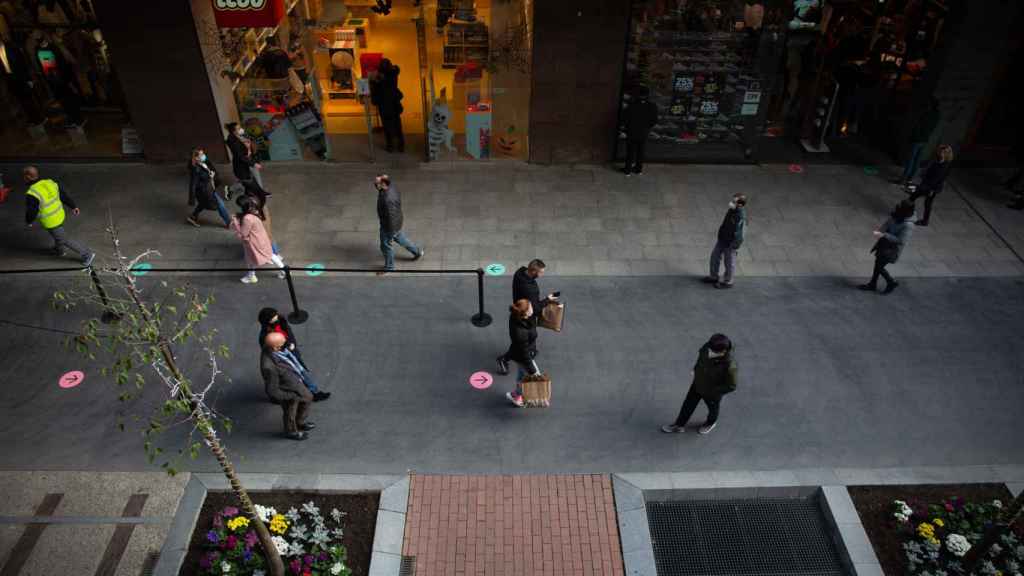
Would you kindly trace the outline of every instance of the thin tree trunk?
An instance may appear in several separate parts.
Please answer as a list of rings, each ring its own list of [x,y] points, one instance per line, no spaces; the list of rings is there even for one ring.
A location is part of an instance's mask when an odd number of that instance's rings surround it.
[[[997,543],[998,539],[1010,529],[1024,511],[1024,490],[1009,505],[1005,507],[996,522],[986,530],[981,542],[971,548],[965,557],[963,565],[965,574],[973,573],[984,559],[993,545]]]

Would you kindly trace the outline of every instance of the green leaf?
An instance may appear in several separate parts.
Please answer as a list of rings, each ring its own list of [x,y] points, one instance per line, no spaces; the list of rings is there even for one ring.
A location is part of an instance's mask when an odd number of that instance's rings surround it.
[[[225,418],[222,420],[222,424],[226,432],[230,434],[232,432],[233,426],[233,421],[229,418]]]

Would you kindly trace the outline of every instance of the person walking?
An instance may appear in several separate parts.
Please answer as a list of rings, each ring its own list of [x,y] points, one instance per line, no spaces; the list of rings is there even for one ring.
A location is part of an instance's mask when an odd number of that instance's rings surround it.
[[[520,267],[513,276],[513,303],[523,299],[530,302],[535,315],[539,315],[549,301],[557,301],[557,296],[553,293],[548,295],[545,299],[541,300],[539,285],[537,281],[544,274],[546,267],[545,263],[539,259],[533,259],[525,266]],[[514,360],[510,355],[510,350],[497,358],[498,374],[505,375],[509,373],[508,362]]]
[[[294,440],[307,440],[309,430],[315,429],[315,424],[306,420],[313,398],[301,377],[298,367],[282,353],[286,342],[285,336],[277,331],[267,335],[264,341],[260,362],[260,368],[264,381],[266,394],[273,401],[281,404],[285,437]]]
[[[524,403],[522,396],[522,381],[527,374],[534,375],[541,373],[535,361],[537,353],[536,341],[537,337],[537,326],[533,307],[529,300],[524,298],[515,301],[510,308],[509,326],[510,346],[505,356],[516,363],[517,367],[516,385],[514,391],[506,393],[506,397],[514,406],[523,407]]]
[[[225,227],[230,227],[231,218],[221,198],[216,192],[219,182],[216,169],[202,148],[196,148],[192,152],[189,168],[190,177],[189,184],[189,206],[195,206],[193,211],[187,218],[187,222],[195,227],[200,227],[199,216],[204,210],[216,210],[224,222]],[[229,193],[225,185],[225,195],[228,197]]]
[[[875,255],[875,261],[872,276],[868,283],[858,286],[861,290],[875,292],[877,288],[878,277],[882,276],[886,282],[886,287],[882,293],[888,294],[894,291],[899,285],[885,269],[887,265],[897,262],[911,235],[914,227],[913,220],[915,212],[915,204],[909,200],[903,200],[894,208],[889,219],[877,230],[872,233],[878,239],[871,250]]]
[[[257,160],[252,152],[252,144],[245,136],[244,128],[237,123],[233,122],[224,125],[228,135],[225,142],[231,154],[233,174],[241,182],[253,182],[262,190],[263,184],[261,174],[262,165]]]
[[[286,341],[281,353],[292,356],[291,360],[302,368],[302,377],[303,381],[313,396],[313,401],[317,402],[325,400],[331,396],[330,392],[321,391],[313,379],[300,351],[294,334],[287,320],[283,317],[274,308],[266,307],[259,311],[258,318],[260,324],[259,343],[263,343],[267,335],[271,333],[279,333],[285,335]]]
[[[26,195],[26,226],[31,229],[38,219],[40,225],[54,239],[53,254],[58,257],[64,257],[68,248],[80,255],[82,266],[89,267],[94,261],[95,253],[85,245],[67,237],[64,227],[66,216],[64,206],[66,205],[74,216],[80,215],[80,210],[68,194],[64,186],[51,179],[40,179],[37,166],[26,166],[23,170],[23,178],[28,188]]]
[[[419,260],[425,253],[424,249],[416,247],[405,235],[402,231],[404,221],[400,195],[396,187],[392,184],[388,175],[380,173],[375,180],[375,186],[378,191],[377,209],[380,225],[380,249],[385,258],[385,272],[394,271],[394,251],[390,243],[396,242],[411,253],[414,261]]]
[[[942,191],[952,165],[954,155],[951,145],[943,144],[937,149],[937,160],[931,163],[926,170],[919,184],[909,196],[910,202],[915,202],[921,196],[925,196],[923,217],[914,223],[918,226],[928,226],[934,198]]]
[[[748,200],[745,195],[738,193],[733,195],[729,208],[718,231],[716,243],[710,255],[709,275],[704,278],[704,282],[712,284],[717,288],[722,289],[732,288],[736,255],[741,246],[744,239],[746,220],[745,206]],[[719,273],[723,259],[725,267],[724,275],[720,280]]]
[[[711,432],[717,425],[721,401],[723,396],[736,390],[738,369],[734,358],[732,341],[724,334],[714,334],[699,350],[697,360],[691,373],[692,381],[676,419],[672,424],[662,426],[661,431],[667,433],[679,433],[684,431],[686,425],[700,401],[703,400],[709,410],[704,424],[699,427],[698,432],[703,435]]]
[[[649,89],[645,86],[640,86],[636,90],[625,112],[626,154],[624,173],[628,176],[642,174],[646,140],[651,130],[658,121],[658,113],[657,106],[649,100]]]
[[[933,96],[929,98],[926,109],[917,116],[911,130],[910,145],[907,159],[900,179],[892,182],[905,185],[910,184],[916,173],[918,168],[920,157],[932,134],[941,119],[938,100]]]
[[[281,256],[275,253],[269,236],[260,218],[256,204],[251,198],[246,198],[244,202],[239,202],[241,209],[236,218],[232,219],[230,226],[243,245],[245,262],[250,271],[240,279],[242,283],[251,284],[259,282],[254,271],[257,267],[270,263],[281,269],[277,276],[282,279],[286,276],[283,270],[285,264]]]
[[[389,59],[385,58],[380,61],[371,89],[371,102],[377,107],[385,133],[386,143],[386,151],[390,153],[396,150],[400,153],[404,152],[404,137],[401,120],[401,115],[404,110],[401,101],[404,97],[398,86],[398,77],[400,73],[400,68],[392,63]]]

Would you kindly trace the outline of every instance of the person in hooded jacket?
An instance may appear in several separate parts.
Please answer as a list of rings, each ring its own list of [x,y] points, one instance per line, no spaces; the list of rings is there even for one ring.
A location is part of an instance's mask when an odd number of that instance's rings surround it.
[[[626,153],[624,172],[628,177],[634,174],[642,174],[645,148],[645,144],[651,130],[658,121],[658,113],[657,106],[649,100],[649,91],[647,87],[642,86],[637,88],[625,112]]]
[[[708,417],[698,430],[699,434],[706,434],[712,431],[717,425],[721,400],[727,394],[736,390],[738,370],[733,353],[733,346],[730,339],[722,334],[714,334],[699,350],[697,360],[691,373],[692,382],[676,419],[672,424],[662,426],[661,430],[666,433],[679,433],[684,431],[686,425],[700,401],[704,401],[708,408]]]
[[[506,393],[506,397],[514,406],[523,407],[524,403],[522,396],[522,381],[527,374],[534,375],[541,373],[535,361],[537,353],[537,325],[532,304],[526,298],[515,301],[510,308],[509,326],[510,346],[506,356],[517,364],[516,386],[514,391]]]
[[[380,63],[371,83],[371,101],[378,109],[385,133],[386,143],[385,150],[389,153],[397,149],[399,153],[404,152],[404,136],[402,127],[401,116],[404,108],[401,102],[404,96],[398,86],[398,77],[400,73],[400,68],[392,63],[388,58],[383,58]]]
[[[328,399],[332,394],[320,390],[309,374],[309,370],[302,356],[292,329],[288,321],[273,308],[265,307],[258,312],[258,320],[260,324],[259,343],[265,342],[266,335],[270,333],[279,333],[285,336],[286,341],[282,351],[293,355],[306,374],[303,381],[313,396],[313,401],[318,402]]]
[[[915,204],[909,200],[904,200],[897,204],[890,217],[881,227],[872,233],[878,239],[871,250],[875,255],[875,262],[872,276],[868,283],[858,286],[860,290],[877,292],[877,282],[880,275],[886,280],[886,287],[881,294],[888,294],[894,291],[899,284],[885,269],[887,265],[897,262],[913,231],[914,226]]]

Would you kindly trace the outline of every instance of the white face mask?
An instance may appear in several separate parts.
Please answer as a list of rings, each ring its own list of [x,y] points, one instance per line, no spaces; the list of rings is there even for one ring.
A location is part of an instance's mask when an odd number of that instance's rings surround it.
[[[729,203],[729,207],[730,209],[734,209],[737,207],[735,202],[734,201]]]
[[[245,135],[245,133],[244,129],[239,128],[236,133],[239,137],[241,137]]]

